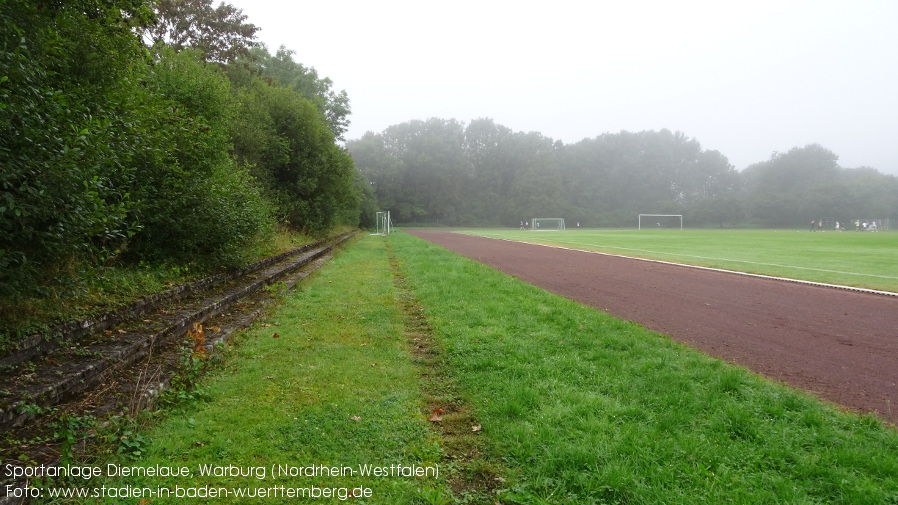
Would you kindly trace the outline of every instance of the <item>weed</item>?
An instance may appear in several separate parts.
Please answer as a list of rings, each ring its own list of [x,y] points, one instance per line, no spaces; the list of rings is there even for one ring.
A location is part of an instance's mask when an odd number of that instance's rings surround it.
[[[138,431],[131,429],[124,429],[118,436],[118,443],[117,454],[124,456],[127,459],[137,459],[145,455],[148,440]]]
[[[95,425],[95,418],[89,415],[85,416],[66,413],[62,413],[57,419],[49,424],[53,431],[53,440],[60,443],[60,462],[63,464],[69,463],[73,461],[73,455],[72,450],[75,445],[80,440],[80,434],[85,430]]]

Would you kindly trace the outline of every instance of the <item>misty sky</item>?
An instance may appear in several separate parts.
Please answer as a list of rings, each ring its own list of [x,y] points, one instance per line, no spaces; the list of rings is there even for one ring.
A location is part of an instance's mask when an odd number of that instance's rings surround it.
[[[842,167],[870,166],[886,173],[898,174],[898,0],[743,1],[497,1],[325,1],[226,0],[246,13],[249,22],[261,27],[258,37],[273,53],[281,44],[295,51],[295,60],[332,79],[336,90],[346,90],[352,105],[348,140],[409,120],[436,117],[466,122],[486,116],[515,131],[535,131],[568,144],[609,132],[669,129],[697,139],[705,149],[720,150],[738,170],[769,158],[771,154],[817,142],[837,154]]]

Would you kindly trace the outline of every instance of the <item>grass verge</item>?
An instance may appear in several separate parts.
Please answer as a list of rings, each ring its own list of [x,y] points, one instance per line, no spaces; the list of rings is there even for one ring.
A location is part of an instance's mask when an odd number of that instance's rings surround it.
[[[175,493],[217,490],[215,499],[199,500],[220,503],[296,503],[306,493],[311,502],[337,503],[355,495],[369,496],[360,503],[444,503],[449,492],[439,466],[443,451],[426,418],[416,370],[408,351],[403,315],[399,306],[383,239],[365,237],[335,257],[262,322],[247,330],[222,367],[202,381],[202,391],[190,400],[157,415],[161,417],[139,433],[145,445],[136,459],[109,454],[109,462],[102,465],[105,475],[109,463],[123,467],[187,467],[190,476],[174,478],[113,476],[104,480],[108,486],[165,487],[170,496],[153,496],[148,503],[182,503]],[[407,475],[415,467],[428,474],[418,477]],[[364,467],[382,474],[365,476]],[[230,496],[220,496],[226,487]],[[212,474],[202,475],[207,466]],[[289,476],[278,475],[285,468]]]

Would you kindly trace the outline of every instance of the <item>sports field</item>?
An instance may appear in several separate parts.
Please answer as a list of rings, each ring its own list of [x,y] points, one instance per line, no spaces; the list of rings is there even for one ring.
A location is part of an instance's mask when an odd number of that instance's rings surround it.
[[[675,262],[767,275],[888,291],[898,292],[898,233],[844,232],[819,232],[776,230],[614,230],[589,229],[546,232],[488,229],[467,229],[460,232],[476,235]]]

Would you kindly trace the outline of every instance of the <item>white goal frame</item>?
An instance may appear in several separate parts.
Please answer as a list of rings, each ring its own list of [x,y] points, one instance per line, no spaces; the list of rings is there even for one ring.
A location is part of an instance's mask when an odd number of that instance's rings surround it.
[[[377,211],[376,214],[376,232],[370,235],[378,235],[385,236],[393,231],[393,227],[389,211]]]
[[[563,218],[532,218],[530,222],[530,229],[534,231],[561,231],[565,230],[565,223]]]
[[[641,223],[643,217],[678,217],[680,222],[680,230],[684,229],[683,228],[683,215],[661,214],[638,214],[638,229],[641,230],[642,228]]]

